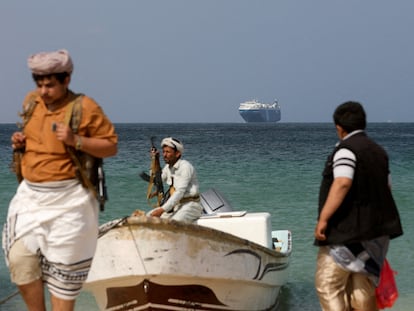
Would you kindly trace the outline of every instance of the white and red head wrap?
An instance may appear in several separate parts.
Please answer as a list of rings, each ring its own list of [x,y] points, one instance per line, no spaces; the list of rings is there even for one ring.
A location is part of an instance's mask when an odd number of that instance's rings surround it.
[[[183,144],[179,140],[172,137],[166,137],[168,138],[164,138],[161,143],[161,147],[167,146],[172,148],[178,151],[182,154],[184,152],[184,148]]]
[[[28,66],[33,74],[40,75],[47,75],[57,73],[61,73],[66,72],[70,74],[73,70],[73,64],[70,56],[67,50],[62,49],[57,51],[47,52],[42,52],[35,54],[31,55],[28,59]]]

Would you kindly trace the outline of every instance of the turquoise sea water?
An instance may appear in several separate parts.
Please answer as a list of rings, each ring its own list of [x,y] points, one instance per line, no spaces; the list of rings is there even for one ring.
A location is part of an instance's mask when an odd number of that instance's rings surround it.
[[[266,211],[271,212],[273,229],[290,229],[293,235],[293,252],[289,283],[282,290],[279,310],[288,311],[320,310],[313,283],[317,247],[312,246],[316,216],[318,191],[324,162],[337,140],[333,125],[328,123],[228,124],[198,124],[116,124],[120,139],[118,156],[105,160],[105,167],[109,197],[105,211],[100,214],[100,223],[132,213],[135,209],[149,210],[145,197],[147,184],[139,178],[138,173],[149,168],[149,157],[150,137],[155,136],[158,144],[163,137],[173,136],[182,140],[185,146],[184,156],[196,166],[202,192],[212,187],[219,189],[232,204],[235,209],[259,212]],[[368,125],[367,133],[385,147],[390,157],[394,196],[400,211],[405,235],[392,241],[388,257],[392,267],[399,273],[396,277],[400,296],[394,307],[387,310],[408,311],[414,308],[414,289],[412,285],[414,249],[414,241],[411,237],[414,231],[414,123],[376,123]],[[0,128],[0,222],[4,222],[8,204],[17,186],[15,176],[8,170],[11,157],[10,137],[16,126],[2,124]],[[0,301],[16,291],[15,285],[11,284],[2,253],[0,253]],[[98,310],[92,297],[87,293],[83,293],[77,303],[76,310]],[[26,310],[19,295],[0,305],[0,310]]]

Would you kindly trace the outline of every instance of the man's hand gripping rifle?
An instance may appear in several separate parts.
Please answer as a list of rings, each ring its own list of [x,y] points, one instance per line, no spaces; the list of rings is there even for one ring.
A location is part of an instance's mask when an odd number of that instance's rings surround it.
[[[143,172],[140,173],[140,177],[146,181],[149,182],[146,196],[148,201],[149,205],[154,208],[161,206],[167,199],[165,192],[164,194],[164,189],[161,174],[162,174],[159,157],[159,152],[154,144],[154,138],[156,137],[151,137],[151,161],[150,174]],[[155,197],[157,198],[157,203],[155,204],[150,201]]]

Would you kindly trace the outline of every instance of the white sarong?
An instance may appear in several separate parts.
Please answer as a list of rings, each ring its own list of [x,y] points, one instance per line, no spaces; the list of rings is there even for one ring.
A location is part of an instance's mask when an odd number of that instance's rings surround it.
[[[78,180],[72,180],[43,183],[30,183],[24,180],[19,186],[15,195],[10,203],[7,219],[3,232],[3,247],[7,261],[9,251],[16,240],[21,239],[28,250],[34,254],[39,253],[42,268],[43,280],[48,286],[50,291],[56,296],[63,299],[74,299],[80,291],[83,283],[86,279],[96,247],[98,231],[98,203],[91,193],[80,184]]]

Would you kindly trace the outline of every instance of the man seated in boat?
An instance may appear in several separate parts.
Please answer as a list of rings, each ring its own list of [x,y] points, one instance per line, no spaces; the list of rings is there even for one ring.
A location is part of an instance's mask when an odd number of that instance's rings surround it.
[[[162,181],[169,185],[169,198],[161,205],[152,210],[149,214],[151,216],[171,219],[186,222],[193,222],[201,216],[203,208],[200,202],[199,187],[195,169],[189,161],[182,159],[182,155],[184,151],[184,147],[181,141],[171,137],[167,137],[162,140],[161,144],[163,157],[166,164],[162,171]]]

